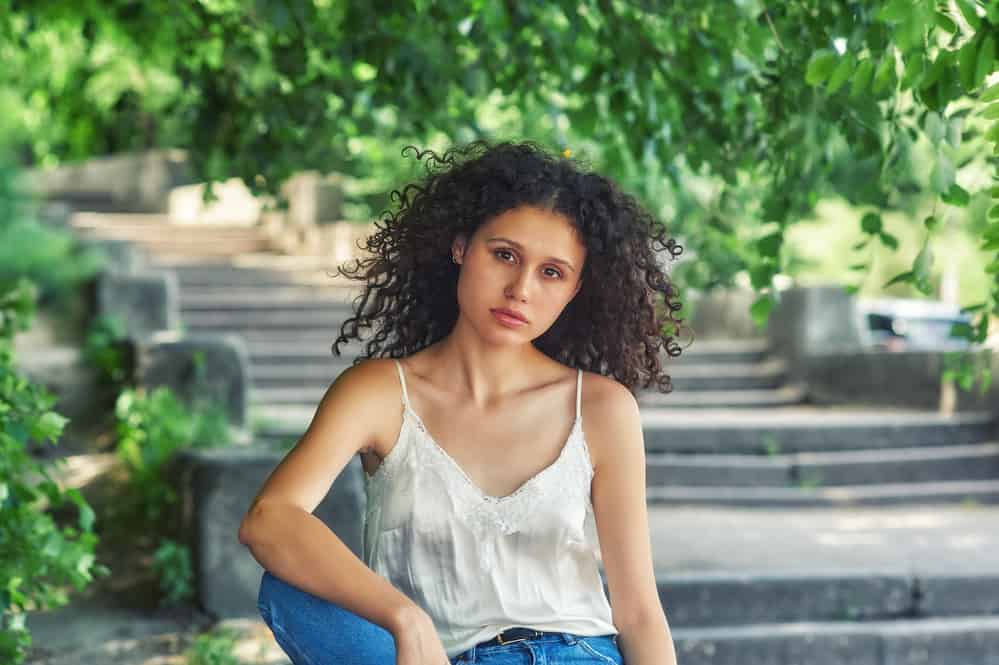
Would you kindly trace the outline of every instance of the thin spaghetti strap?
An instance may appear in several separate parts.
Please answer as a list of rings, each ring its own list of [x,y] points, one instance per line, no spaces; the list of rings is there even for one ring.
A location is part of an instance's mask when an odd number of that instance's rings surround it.
[[[402,366],[399,360],[395,359],[394,361],[397,367],[400,379],[402,390],[403,402],[406,407],[411,409],[408,398],[408,394]]]
[[[578,420],[580,417],[581,385],[582,377],[582,369],[577,369],[577,380],[576,403],[576,419]]]

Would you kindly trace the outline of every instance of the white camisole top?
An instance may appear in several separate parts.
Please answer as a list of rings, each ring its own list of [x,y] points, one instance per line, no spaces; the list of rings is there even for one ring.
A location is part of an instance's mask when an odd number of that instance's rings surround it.
[[[537,630],[568,632],[584,636],[618,634],[599,572],[600,553],[590,494],[593,467],[582,429],[580,406],[582,371],[577,371],[576,420],[557,460],[505,497],[493,497],[480,490],[457,463],[431,436],[410,405],[402,365],[396,361],[402,388],[403,421],[398,439],[372,476],[364,472],[367,501],[363,530],[363,560],[430,615],[448,656],[453,657],[511,627],[529,627]]]

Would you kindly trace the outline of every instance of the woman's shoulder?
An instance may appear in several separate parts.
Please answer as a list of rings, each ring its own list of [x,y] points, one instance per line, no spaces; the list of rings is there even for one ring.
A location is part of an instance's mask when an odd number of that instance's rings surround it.
[[[396,405],[401,405],[400,383],[394,358],[365,358],[343,370],[334,382],[339,385],[338,391],[347,391],[350,395],[349,403],[353,400],[363,400],[366,412],[385,414],[394,413]],[[376,443],[373,447],[378,453],[388,438],[393,425],[392,418],[379,418],[372,422],[375,429],[371,434]]]
[[[634,418],[637,408],[637,402],[629,389],[617,380],[599,373],[583,370],[580,406],[581,416],[587,444],[595,467],[599,467],[606,451],[614,446],[621,427],[627,419]]]

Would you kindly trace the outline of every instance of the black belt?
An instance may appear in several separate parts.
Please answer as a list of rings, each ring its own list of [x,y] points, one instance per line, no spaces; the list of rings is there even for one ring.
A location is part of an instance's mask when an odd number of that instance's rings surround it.
[[[557,635],[561,633],[555,632],[539,631],[532,629],[520,627],[516,627],[505,630],[495,637],[487,641],[478,644],[479,647],[485,646],[502,645],[547,635]]]

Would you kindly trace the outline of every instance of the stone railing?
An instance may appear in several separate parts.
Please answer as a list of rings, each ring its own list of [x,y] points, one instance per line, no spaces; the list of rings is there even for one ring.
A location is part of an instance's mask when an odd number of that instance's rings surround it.
[[[945,350],[888,351],[870,347],[865,341],[862,318],[858,311],[855,298],[838,286],[794,287],[781,292],[779,304],[771,314],[767,330],[768,343],[772,352],[785,360],[789,377],[806,385],[809,402],[820,404],[853,404],[873,406],[932,409],[940,407],[944,387],[940,379],[944,364]],[[994,384],[985,393],[956,391],[954,410],[999,410],[999,395]],[[985,362],[988,352],[983,349],[974,351],[980,362]],[[996,359],[991,359],[991,371],[995,377],[998,370]]]

